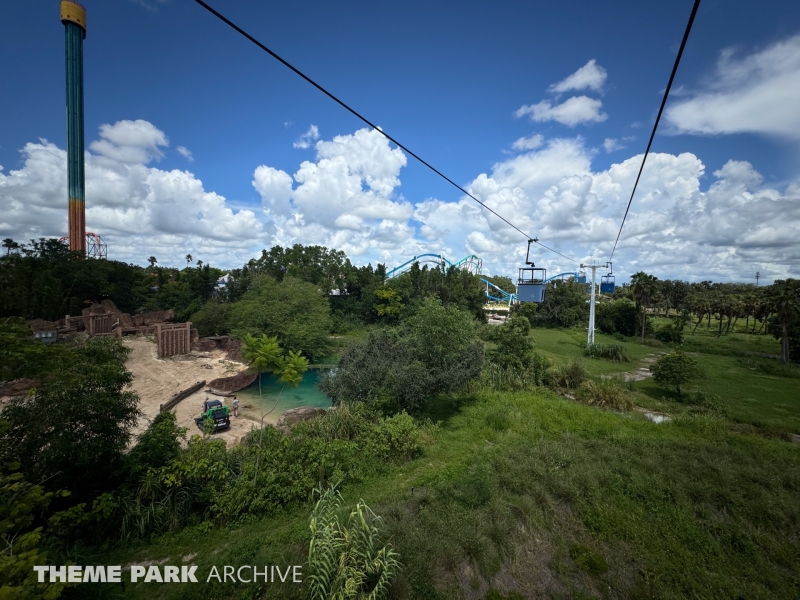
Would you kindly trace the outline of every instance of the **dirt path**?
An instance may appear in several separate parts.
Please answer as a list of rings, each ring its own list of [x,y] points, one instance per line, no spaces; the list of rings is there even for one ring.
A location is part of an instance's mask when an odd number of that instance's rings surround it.
[[[649,367],[657,361],[663,353],[651,353],[641,361],[640,365],[636,370],[622,373],[624,381],[640,381],[653,376],[649,369]]]
[[[211,381],[216,378],[229,376],[241,372],[244,368],[243,364],[225,360],[225,351],[200,352],[177,358],[158,359],[156,355],[156,344],[152,339],[141,337],[124,338],[123,343],[132,350],[125,364],[133,376],[133,390],[140,396],[140,408],[144,414],[134,430],[135,435],[141,434],[158,413],[160,404],[166,403],[174,394],[201,380]],[[207,397],[219,399],[230,406],[230,398],[218,397],[200,390],[184,399],[172,410],[176,415],[179,426],[188,428],[187,436],[200,432],[194,420],[200,414],[203,402]],[[231,428],[215,433],[215,437],[224,439],[229,446],[236,444],[253,427],[258,427],[258,422],[243,416],[237,418],[231,417]],[[264,423],[277,422],[278,414],[271,421],[269,416]]]

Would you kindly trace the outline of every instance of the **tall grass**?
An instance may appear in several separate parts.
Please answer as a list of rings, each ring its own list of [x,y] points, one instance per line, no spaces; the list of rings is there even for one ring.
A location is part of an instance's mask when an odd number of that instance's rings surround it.
[[[633,408],[633,404],[630,398],[628,391],[622,388],[615,380],[609,379],[585,380],[576,391],[575,396],[577,400],[588,405],[623,411],[628,411]]]
[[[605,359],[614,362],[630,362],[630,358],[627,354],[625,348],[622,344],[612,343],[607,344],[597,343],[592,344],[588,344],[583,351],[583,355],[592,358]]]
[[[587,379],[588,375],[583,361],[576,357],[568,362],[552,369],[549,373],[549,384],[552,386],[572,389],[577,388]]]

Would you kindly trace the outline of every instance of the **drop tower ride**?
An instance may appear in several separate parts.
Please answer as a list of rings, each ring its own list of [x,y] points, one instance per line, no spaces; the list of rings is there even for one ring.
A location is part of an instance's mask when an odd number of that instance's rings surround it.
[[[67,130],[68,192],[68,236],[70,250],[86,253],[85,200],[84,128],[83,77],[83,41],[86,35],[86,9],[75,0],[62,0],[60,4],[60,18],[65,27],[66,57],[66,106]]]

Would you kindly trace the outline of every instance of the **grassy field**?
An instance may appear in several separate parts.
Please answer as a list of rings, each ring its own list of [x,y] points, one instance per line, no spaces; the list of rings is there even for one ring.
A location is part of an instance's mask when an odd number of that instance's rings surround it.
[[[630,385],[635,404],[671,415],[671,422],[656,425],[637,412],[617,413],[584,406],[543,389],[514,393],[487,393],[431,400],[421,414],[441,423],[430,435],[423,457],[343,491],[348,504],[363,498],[382,517],[405,567],[393,586],[392,598],[459,598],[496,600],[521,598],[797,598],[800,594],[800,446],[789,441],[788,433],[800,433],[800,401],[794,369],[785,369],[773,359],[752,358],[742,352],[771,352],[765,336],[727,335],[728,352],[701,352],[708,336],[699,332],[684,344],[700,363],[707,376],[687,387],[720,395],[725,414],[697,411],[648,379]],[[125,548],[95,559],[96,564],[122,564],[146,561],[198,564],[198,573],[207,573],[211,565],[302,565],[306,558],[309,506],[276,516],[218,528],[209,524],[159,538],[151,544]],[[125,598],[301,598],[299,586],[241,584],[150,584],[126,587]],[[533,330],[537,349],[557,365],[581,355],[585,331]],[[635,369],[645,356],[671,349],[624,341],[631,364],[584,359],[590,374],[602,375]],[[617,342],[598,335],[598,342]]]
[[[682,349],[692,355],[705,373],[705,377],[689,384],[684,394],[703,391],[718,395],[728,417],[735,422],[774,435],[790,433],[800,434],[800,368],[796,365],[783,365],[779,360],[762,356],[779,354],[779,342],[771,336],[733,333],[717,339],[713,319],[711,331],[707,333],[702,325],[695,335],[687,335]],[[674,348],[649,339],[644,346],[638,340],[620,341],[608,336],[598,333],[595,340],[599,343],[622,343],[632,363],[614,363],[604,360],[584,359],[587,370],[594,375],[605,375],[635,370],[638,361],[648,356],[671,352]],[[587,335],[581,330],[534,329],[532,333],[538,350],[556,364],[581,356]],[[631,385],[636,405],[668,413],[684,413],[688,408],[679,402],[676,392],[657,386],[650,378]]]

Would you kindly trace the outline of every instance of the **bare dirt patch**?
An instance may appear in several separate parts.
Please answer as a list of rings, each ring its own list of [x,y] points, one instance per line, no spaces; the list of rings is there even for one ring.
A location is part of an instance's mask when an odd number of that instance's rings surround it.
[[[650,365],[654,364],[662,355],[664,353],[651,353],[641,361],[640,365],[636,370],[623,373],[622,375],[624,381],[640,381],[653,376],[649,369]]]
[[[123,338],[123,343],[132,350],[125,364],[133,376],[132,388],[140,397],[140,408],[144,414],[133,431],[137,436],[145,430],[159,412],[160,405],[166,403],[173,395],[200,380],[210,381],[214,379],[234,375],[245,370],[245,365],[227,360],[225,350],[215,350],[208,352],[199,352],[180,357],[160,359],[156,355],[156,344],[152,339],[144,337]],[[200,414],[205,398],[215,398],[230,406],[232,398],[218,397],[205,392],[204,388],[179,402],[172,410],[176,415],[179,426],[188,428],[188,435],[200,433],[195,420]],[[213,437],[223,439],[230,446],[235,444],[258,423],[244,416],[233,417],[231,409],[231,428],[216,432]],[[266,417],[265,423],[276,423],[279,415]]]

